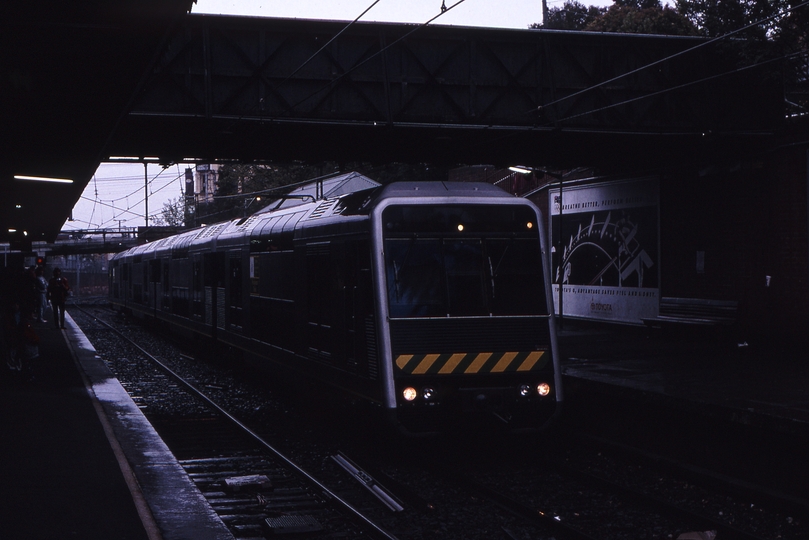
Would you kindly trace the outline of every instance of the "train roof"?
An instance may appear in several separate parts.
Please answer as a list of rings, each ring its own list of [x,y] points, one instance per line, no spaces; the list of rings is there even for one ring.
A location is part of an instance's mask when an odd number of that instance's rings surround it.
[[[130,249],[124,253],[128,255],[151,255],[167,251],[177,252],[213,244],[220,246],[247,244],[253,239],[294,232],[299,223],[317,221],[324,222],[331,218],[349,219],[353,216],[358,219],[367,219],[368,212],[381,201],[393,198],[423,198],[452,196],[466,198],[513,198],[513,196],[492,184],[476,182],[408,181],[382,185],[356,172],[349,173],[303,185],[251,216],[218,223],[195,229]]]
[[[375,199],[379,200],[388,198],[403,197],[429,197],[433,196],[440,197],[450,196],[465,197],[478,197],[485,198],[498,197],[513,198],[513,196],[500,188],[491,184],[483,182],[454,182],[432,181],[410,181],[408,182],[397,182],[383,186],[375,195]]]
[[[313,201],[318,201],[322,199],[333,199],[337,197],[378,187],[382,185],[357,172],[350,172],[338,176],[310,182],[291,191],[284,197],[275,201],[256,213],[256,215],[301,205]]]

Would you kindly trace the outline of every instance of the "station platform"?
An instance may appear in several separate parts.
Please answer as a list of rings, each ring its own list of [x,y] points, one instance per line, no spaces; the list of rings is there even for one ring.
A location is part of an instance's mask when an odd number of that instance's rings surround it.
[[[806,355],[806,345],[776,341],[759,340],[751,341],[707,328],[682,328],[668,332],[642,327],[610,325],[573,321],[565,324],[559,331],[563,373],[569,381],[582,380],[601,383],[626,390],[656,395],[662,400],[677,402],[693,410],[701,407],[707,414],[724,415],[735,421],[809,433],[809,362]]]
[[[233,538],[118,381],[113,376],[81,331],[68,315],[64,329],[56,329],[52,322],[33,324],[40,339],[39,357],[25,363],[21,371],[9,370],[3,361],[0,379],[0,521],[0,538],[7,540],[45,540],[74,538],[84,540],[147,540],[200,539],[221,540]]]
[[[173,540],[177,539],[216,540],[233,538],[80,330],[68,315],[65,330],[55,329],[51,322],[34,324],[40,338],[40,355],[19,372],[0,367],[0,539],[27,539],[79,538],[83,540]],[[809,362],[791,346],[769,347],[693,334],[665,335],[642,328],[599,325],[566,321],[559,333],[567,407],[592,399],[582,406],[588,416],[610,396],[629,394],[645,397],[633,403],[655,402],[669,411],[706,414],[723,424],[758,425],[778,431],[809,435]],[[803,450],[795,449],[796,461],[802,459]]]

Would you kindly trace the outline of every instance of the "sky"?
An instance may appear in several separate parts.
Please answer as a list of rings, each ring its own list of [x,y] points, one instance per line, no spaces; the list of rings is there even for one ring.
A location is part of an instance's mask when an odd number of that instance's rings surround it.
[[[380,0],[360,20],[392,22],[423,23],[440,14],[443,1],[449,10],[431,24],[438,24],[526,29],[530,24],[541,22],[542,0],[414,0]],[[140,164],[102,163],[72,211],[73,220],[65,221],[62,230],[89,229],[116,229],[120,227],[136,227],[144,225],[144,166]],[[374,0],[198,0],[192,8],[192,13],[228,14],[246,16],[341,20],[352,21],[373,4]],[[153,216],[159,213],[167,202],[182,196],[184,165],[170,167],[164,170],[158,165],[149,165],[147,169],[149,215]],[[613,0],[578,0],[585,5],[610,6]],[[564,0],[548,0],[548,8],[561,6]]]
[[[449,8],[454,4],[458,4],[436,20],[436,24],[525,28],[531,24],[541,22],[542,5],[541,0],[465,0],[460,3],[456,0],[381,0],[360,20],[373,21],[423,23],[440,13],[442,2]],[[266,0],[198,0],[191,12],[204,13],[231,13],[238,9],[240,14],[255,16],[347,20],[353,20],[372,4],[375,0],[298,0],[294,1]],[[549,8],[554,6],[553,0],[548,1]]]
[[[88,184],[72,212],[72,221],[68,218],[61,230],[91,229],[108,229],[131,228],[145,225],[144,213],[147,194],[149,215],[153,216],[160,213],[166,203],[181,197],[184,186],[184,176],[185,164],[173,165],[165,169],[156,164],[148,164],[145,171],[142,163],[102,163]]]

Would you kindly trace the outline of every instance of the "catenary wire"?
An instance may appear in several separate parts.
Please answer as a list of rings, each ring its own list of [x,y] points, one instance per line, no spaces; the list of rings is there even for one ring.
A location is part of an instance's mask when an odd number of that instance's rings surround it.
[[[539,111],[598,88],[647,69],[707,46],[725,39],[756,26],[758,26],[772,20],[783,17],[791,12],[809,5],[809,0],[806,1],[764,18],[722,35],[701,43],[683,51],[668,56],[596,84],[568,95],[539,106],[527,112],[532,113]]]
[[[263,102],[270,95],[275,92],[285,84],[296,74],[307,65],[325,49],[329,45],[337,39],[341,35],[357,22],[377,4],[382,0],[374,0],[374,2],[370,5],[358,16],[352,21],[345,26],[326,43],[296,68],[280,82],[275,85],[259,100],[259,104]],[[244,118],[244,114],[243,113],[234,123]],[[252,110],[255,111],[260,105],[255,105]]]
[[[323,85],[319,88],[294,104],[289,108],[293,110],[300,105],[335,84],[354,71],[359,68],[416,32],[427,26],[443,15],[467,0],[460,0],[443,10],[430,19],[416,27],[391,43],[382,48],[378,51],[349,69],[328,83]]]
[[[584,112],[572,115],[559,119],[553,121],[554,123],[567,121],[573,119],[601,112],[609,109],[671,92],[719,78],[731,75],[772,63],[780,61],[805,54],[805,51],[797,51],[792,53],[728,71],[678,85],[654,92],[646,94]]]

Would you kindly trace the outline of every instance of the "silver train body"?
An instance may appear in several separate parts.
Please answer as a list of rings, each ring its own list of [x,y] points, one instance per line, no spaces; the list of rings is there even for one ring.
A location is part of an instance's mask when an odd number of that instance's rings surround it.
[[[550,292],[548,260],[541,215],[536,206],[486,183],[404,182],[381,186],[355,172],[302,188],[252,216],[192,230],[122,252],[110,264],[110,299],[114,305],[140,316],[155,319],[173,329],[235,348],[263,363],[280,365],[303,377],[315,378],[333,389],[375,405],[391,424],[407,432],[431,432],[457,425],[460,420],[487,418],[509,430],[540,429],[557,416],[563,397]]]

